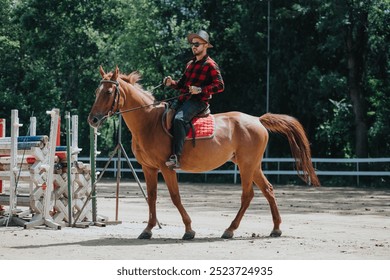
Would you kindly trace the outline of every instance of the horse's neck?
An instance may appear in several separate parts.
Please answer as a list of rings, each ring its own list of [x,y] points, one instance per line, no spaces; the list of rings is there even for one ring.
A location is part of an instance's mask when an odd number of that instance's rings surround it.
[[[126,124],[133,135],[137,135],[154,130],[157,123],[162,114],[160,110],[152,105],[155,101],[150,98],[143,93],[139,91],[134,87],[130,90],[134,90],[138,92],[130,94],[128,93],[126,100],[121,110],[126,112],[128,110],[132,110],[128,112],[123,114],[124,119]]]

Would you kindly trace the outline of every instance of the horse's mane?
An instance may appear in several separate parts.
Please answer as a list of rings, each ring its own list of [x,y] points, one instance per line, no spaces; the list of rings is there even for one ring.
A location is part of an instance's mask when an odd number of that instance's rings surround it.
[[[134,71],[127,75],[122,73],[119,74],[119,78],[124,81],[134,86],[135,87],[144,94],[150,98],[151,98],[153,102],[155,100],[154,96],[150,92],[146,90],[138,83],[142,78],[141,74],[138,71]],[[112,78],[110,77],[114,74],[111,72],[107,74],[108,78]]]
[[[128,75],[124,74],[120,74],[119,77],[119,78],[128,83],[131,84],[146,95],[150,97],[153,101],[155,100],[154,96],[148,91],[144,89],[143,89],[142,85],[141,85],[137,82],[140,81],[142,78],[141,74],[137,71],[134,71]]]
[[[128,83],[132,84],[133,85],[138,84],[136,83],[142,79],[140,78],[142,78],[140,73],[136,71],[133,72],[128,75],[120,73],[119,76],[120,78]]]

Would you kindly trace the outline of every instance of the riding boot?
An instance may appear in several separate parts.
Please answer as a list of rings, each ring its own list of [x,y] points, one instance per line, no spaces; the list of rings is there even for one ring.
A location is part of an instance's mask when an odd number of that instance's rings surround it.
[[[180,156],[178,156],[174,154],[172,155],[171,155],[166,163],[165,163],[167,167],[169,167],[171,169],[180,169]]]

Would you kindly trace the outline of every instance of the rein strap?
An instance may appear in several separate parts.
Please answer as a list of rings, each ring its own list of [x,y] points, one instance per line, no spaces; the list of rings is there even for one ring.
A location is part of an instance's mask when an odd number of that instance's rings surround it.
[[[170,98],[165,99],[160,101],[157,101],[153,103],[140,106],[121,111],[120,112],[118,107],[118,111],[114,112],[114,110],[116,106],[115,105],[119,103],[120,94],[119,93],[119,87],[120,85],[118,81],[108,80],[102,80],[101,79],[100,84],[105,83],[111,83],[116,85],[115,96],[115,98],[113,102],[112,107],[109,113],[108,112],[108,116],[117,115],[142,109],[147,107],[159,105],[160,103],[165,102],[172,100],[177,99],[183,96],[189,95],[191,93],[187,93],[183,94]],[[156,87],[155,88],[155,89],[163,85],[163,82]]]
[[[116,111],[118,112],[113,113],[113,115],[117,115],[125,113],[134,111],[148,107],[153,106],[159,105],[160,103],[165,102],[172,100],[177,99],[183,96],[189,95],[191,93],[187,93],[183,94],[173,97],[161,100],[162,101],[157,101],[153,103],[144,105],[137,107],[136,107],[121,111]]]

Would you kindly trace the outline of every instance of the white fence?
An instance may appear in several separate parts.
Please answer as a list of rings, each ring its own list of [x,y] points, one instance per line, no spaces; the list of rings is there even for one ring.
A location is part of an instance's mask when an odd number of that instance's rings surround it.
[[[365,176],[380,176],[385,177],[390,176],[390,171],[385,169],[385,163],[390,163],[390,158],[353,158],[349,159],[343,158],[311,158],[316,171],[317,175],[322,176],[352,176],[356,177],[356,182],[358,186],[360,183],[360,177]],[[298,173],[294,170],[294,159],[290,158],[263,158],[263,170],[266,175],[276,175],[279,182],[280,176],[295,175]],[[238,181],[239,171],[236,165],[230,162],[229,166],[224,165],[220,168],[210,171],[201,173],[207,182],[207,176],[212,174],[227,175],[232,175],[234,184]],[[105,172],[112,172],[114,177],[116,176],[118,160],[115,156]],[[101,157],[96,159],[97,161],[97,171],[102,171],[104,165],[108,162],[109,158],[107,157]],[[121,172],[126,173],[132,172],[128,166],[125,158],[121,158]],[[129,158],[134,167],[135,173],[142,173],[142,170],[135,158]],[[86,162],[90,159],[86,157],[80,157],[80,160]],[[188,173],[178,169],[177,173]],[[366,165],[363,171],[362,165]],[[367,165],[371,167],[367,170]]]

